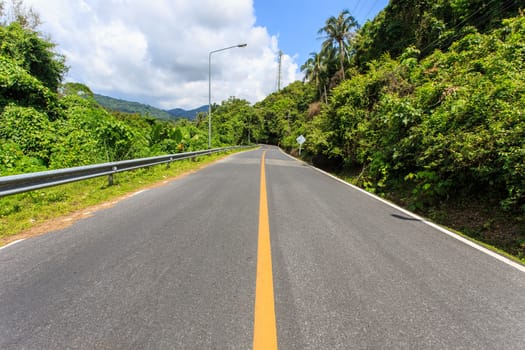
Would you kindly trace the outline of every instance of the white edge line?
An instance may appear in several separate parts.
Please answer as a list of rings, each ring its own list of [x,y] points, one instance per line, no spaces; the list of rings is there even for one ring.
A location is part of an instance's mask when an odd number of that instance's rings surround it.
[[[147,191],[149,190],[145,189],[142,189],[144,190],[141,190],[131,194],[129,197],[130,198],[138,195]]]
[[[443,233],[462,242],[463,243],[488,255],[522,272],[525,272],[525,266],[511,260],[476,243],[461,236],[438,225],[405,209],[378,196],[345,181],[331,174],[294,157],[288,154],[279,148],[282,153],[290,158],[303,163],[317,171],[342,183],[381,202],[405,214],[410,216]]]
[[[0,247],[0,250],[2,250],[8,247],[16,244],[21,242],[25,240],[25,237],[24,239],[20,239],[12,242],[2,247]]]

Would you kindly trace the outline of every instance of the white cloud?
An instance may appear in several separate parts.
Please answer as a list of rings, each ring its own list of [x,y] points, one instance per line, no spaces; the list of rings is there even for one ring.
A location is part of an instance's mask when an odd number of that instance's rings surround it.
[[[26,4],[31,5],[40,15],[44,23],[41,28],[58,46],[58,51],[65,54],[70,68],[68,80],[84,83],[96,92],[147,103],[163,108],[191,108],[208,103],[208,55],[210,51],[242,43],[248,43],[247,48],[237,48],[212,55],[212,102],[219,102],[232,96],[246,99],[253,103],[259,101],[276,88],[278,47],[277,37],[269,35],[265,27],[256,27],[252,0],[158,0],[152,1],[130,0],[25,0]],[[284,55],[283,60],[282,76],[283,86],[299,78],[294,58]]]

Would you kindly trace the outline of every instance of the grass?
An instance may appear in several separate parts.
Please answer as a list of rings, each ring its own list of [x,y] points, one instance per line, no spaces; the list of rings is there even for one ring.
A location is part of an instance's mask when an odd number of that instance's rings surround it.
[[[525,257],[523,258],[511,254],[506,251],[495,246],[479,240],[474,238],[473,237],[449,227],[443,226],[443,227],[452,232],[460,236],[481,246],[487,249],[497,253],[507,258],[508,259],[518,263],[525,264]]]
[[[188,159],[171,163],[168,169],[166,165],[162,165],[120,173],[114,175],[114,186],[108,186],[108,177],[102,177],[20,194],[0,198],[0,246],[4,245],[15,239],[17,235],[43,224],[47,221],[61,217],[95,205],[110,201],[141,189],[198,169],[239,150],[224,153],[201,156],[193,160]]]

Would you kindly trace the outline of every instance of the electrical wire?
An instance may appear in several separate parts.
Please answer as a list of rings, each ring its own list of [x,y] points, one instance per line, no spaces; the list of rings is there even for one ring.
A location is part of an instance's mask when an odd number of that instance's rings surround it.
[[[361,0],[358,0],[351,13],[352,13],[352,15],[356,14],[357,13],[357,9],[358,9],[361,3]]]
[[[372,5],[364,18],[365,22],[369,16],[372,12],[376,6],[379,0],[375,0],[373,4]]]

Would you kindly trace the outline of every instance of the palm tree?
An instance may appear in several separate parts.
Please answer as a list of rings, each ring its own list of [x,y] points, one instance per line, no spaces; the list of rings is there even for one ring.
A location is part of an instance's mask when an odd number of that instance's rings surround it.
[[[342,72],[343,80],[345,79],[345,69],[344,65],[345,57],[347,54],[347,50],[351,39],[355,33],[352,29],[358,29],[359,25],[355,18],[350,14],[349,10],[344,10],[336,17],[332,16],[326,20],[325,26],[319,30],[318,34],[324,35],[325,40],[322,45],[322,52],[326,50],[333,50],[336,43],[338,48],[340,68]]]
[[[301,67],[301,71],[305,73],[304,81],[310,82],[314,84],[318,91],[319,97],[322,100],[324,96],[325,103],[327,103],[327,94],[326,90],[327,86],[327,81],[329,77],[328,64],[329,66],[329,58],[323,56],[323,55],[312,52],[309,59]]]
[[[323,76],[326,72],[326,66],[322,60],[322,56],[312,51],[308,60],[301,66],[301,70],[305,75],[304,80],[309,82],[314,83],[317,88],[320,89],[321,83]]]
[[[310,56],[306,62],[300,67],[301,71],[305,74],[302,82],[307,82],[305,81],[312,82],[317,82],[317,72],[316,57],[318,54],[314,52],[313,51],[310,55]]]

